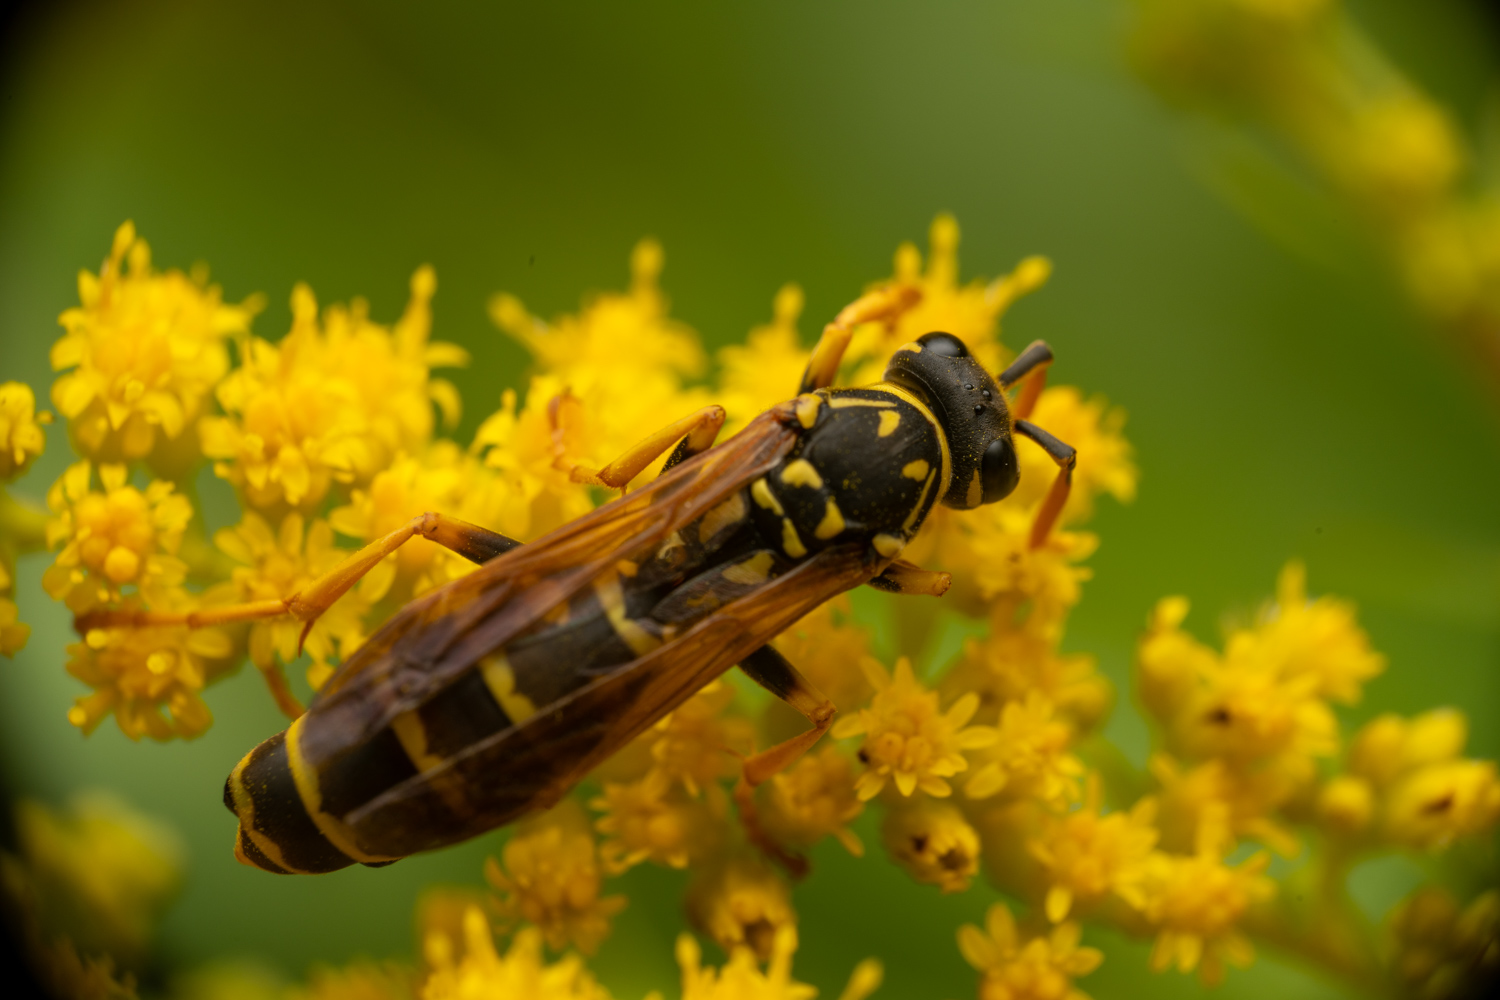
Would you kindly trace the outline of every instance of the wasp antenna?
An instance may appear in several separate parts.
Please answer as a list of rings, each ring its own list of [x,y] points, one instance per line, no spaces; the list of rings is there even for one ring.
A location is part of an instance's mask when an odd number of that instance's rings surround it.
[[[1055,358],[1049,345],[1044,340],[1036,340],[1026,347],[1006,369],[997,378],[1003,388],[1010,388],[1038,368],[1050,365]]]

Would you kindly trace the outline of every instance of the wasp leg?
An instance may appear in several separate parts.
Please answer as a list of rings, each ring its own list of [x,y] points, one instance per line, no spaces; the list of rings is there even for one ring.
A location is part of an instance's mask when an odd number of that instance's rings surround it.
[[[775,775],[795,764],[821,737],[831,726],[836,709],[833,703],[813,686],[784,656],[767,644],[743,659],[739,665],[741,670],[763,687],[801,713],[813,724],[814,728],[744,759],[741,780],[737,783],[734,795],[740,816],[748,836],[761,850],[784,866],[794,876],[801,877],[807,870],[806,859],[786,851],[767,834],[760,822],[754,800],[754,789]]]
[[[1034,549],[1042,546],[1066,503],[1070,491],[1072,474],[1076,464],[1077,455],[1076,450],[1027,420],[1016,420],[1014,427],[1015,431],[1039,444],[1060,468],[1036,516],[1029,540],[1030,547]]]
[[[798,390],[799,395],[829,386],[833,381],[856,326],[867,322],[884,321],[891,323],[920,299],[920,293],[915,287],[904,285],[890,285],[865,295],[843,308],[831,323],[826,325],[809,361]]]
[[[952,579],[949,573],[923,569],[911,563],[896,559],[880,575],[869,581],[870,586],[889,592],[908,595],[942,596],[951,586]]]
[[[522,544],[507,537],[431,511],[414,517],[404,526],[363,547],[307,587],[287,598],[218,606],[183,612],[136,610],[109,610],[89,612],[76,618],[75,626],[81,633],[93,628],[170,626],[205,627],[258,620],[288,614],[310,624],[383,559],[412,538],[420,536],[436,542],[478,563]]]
[[[1046,384],[1046,369],[1055,360],[1051,348],[1045,341],[1037,340],[1028,345],[998,378],[1001,387],[1006,389],[1023,382],[1021,393],[1011,408],[1015,418],[1022,419],[1029,418]]]
[[[670,465],[702,452],[712,445],[725,419],[726,413],[722,406],[711,405],[662,428],[630,448],[614,461],[595,471],[576,465],[570,471],[571,481],[618,489],[622,489],[675,442],[681,441],[669,460]]]

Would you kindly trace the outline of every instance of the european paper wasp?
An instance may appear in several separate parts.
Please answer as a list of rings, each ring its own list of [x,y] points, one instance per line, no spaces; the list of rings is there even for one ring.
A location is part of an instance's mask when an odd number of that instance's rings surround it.
[[[894,352],[881,382],[864,388],[830,388],[856,325],[892,321],[915,302],[915,292],[898,287],[872,292],[847,307],[824,329],[794,398],[768,410],[727,442],[714,445],[726,411],[711,405],[660,430],[602,469],[572,469],[572,479],[620,490],[671,447],[661,476],[528,545],[436,513],[422,513],[290,598],[183,613],[106,611],[84,616],[78,627],[166,624],[205,626],[289,614],[309,624],[380,561],[416,535],[439,543],[482,566],[405,606],[343,664],[303,715],[249,752],[226,780],[224,802],[239,820],[235,854],[244,863],[275,873],[323,873],[359,862],[373,867],[470,838],[553,804],[600,763],[729,667],[738,667],[810,720],[812,729],[745,759],[741,790],[752,788],[796,761],[831,725],[835,708],[768,642],[823,601],[864,583],[899,594],[942,595],[950,578],[899,559],[936,502],[964,510],[1004,499],[1019,482],[1015,435],[1038,442],[1060,468],[1032,526],[1031,544],[1042,544],[1067,500],[1076,451],[1026,420],[1040,393],[1053,353],[1038,340],[993,378],[954,335],[932,332]]]

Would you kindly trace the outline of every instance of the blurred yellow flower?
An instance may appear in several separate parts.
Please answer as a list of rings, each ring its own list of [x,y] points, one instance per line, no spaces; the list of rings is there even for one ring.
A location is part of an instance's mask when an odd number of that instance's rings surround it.
[[[854,856],[863,856],[863,844],[848,825],[862,813],[865,805],[856,792],[857,780],[853,761],[835,746],[824,746],[819,752],[807,754],[790,769],[774,776],[770,783],[762,816],[767,831],[776,842],[795,849],[808,849],[826,836],[832,835]]]
[[[1056,716],[1055,708],[1041,692],[1032,691],[1024,701],[1011,702],[1003,709],[996,732],[998,738],[974,756],[975,771],[965,785],[965,795],[971,799],[983,799],[1005,791],[1008,797],[1029,797],[1056,806],[1080,796],[1079,781],[1085,772],[1082,763],[1068,751],[1072,740],[1071,728]]]
[[[223,304],[219,287],[207,285],[206,270],[154,272],[147,243],[138,238],[132,222],[126,222],[117,230],[109,257],[97,276],[82,270],[78,279],[80,306],[64,311],[59,320],[66,332],[51,349],[51,366],[62,374],[52,386],[52,400],[59,413],[69,420],[73,440],[88,457],[107,462],[150,457],[167,475],[182,472],[199,453],[191,429],[206,407],[210,393],[228,369],[227,337],[248,333],[250,320],[260,306],[253,299],[237,307]]]
[[[938,886],[945,893],[965,891],[978,871],[981,851],[979,835],[958,809],[946,802],[919,797],[909,802],[892,803],[887,810],[881,828],[882,840],[891,858],[903,867],[917,881]]]
[[[127,483],[127,471],[124,465],[103,465],[98,468],[101,491],[92,490],[92,465],[87,459],[70,467],[48,492],[48,504],[54,516],[47,526],[47,545],[62,549],[43,577],[43,586],[54,599],[64,601],[76,615],[101,604],[121,600],[123,587],[132,587],[152,606],[169,602],[183,581],[188,567],[175,555],[194,510],[189,499],[174,492],[173,483],[155,479],[144,492]]]
[[[731,953],[729,961],[720,969],[702,966],[701,948],[689,934],[679,935],[675,954],[682,971],[681,1000],[810,1000],[817,995],[817,989],[791,979],[791,959],[797,948],[797,933],[794,927],[787,925],[777,930],[773,939],[769,963],[763,972],[758,964],[754,952],[747,948],[737,948]],[[882,968],[876,960],[867,959],[856,967],[839,1000],[863,1000],[877,989],[882,979]]]
[[[525,927],[515,935],[505,956],[496,951],[488,922],[477,906],[464,913],[461,942],[430,931],[424,942],[424,953],[431,972],[420,991],[421,1000],[491,1000],[514,997],[529,1000],[609,1000],[610,993],[597,983],[577,956],[569,954],[550,966],[543,961],[541,931]]]
[[[44,411],[39,414],[35,412],[35,396],[29,385],[11,380],[0,385],[0,482],[13,480],[25,474],[34,460],[42,454],[46,441],[43,426],[51,422],[51,413]]]
[[[797,920],[786,882],[759,857],[738,855],[720,864],[696,872],[686,896],[687,911],[693,923],[716,941],[727,955],[746,947],[762,962],[772,959],[776,935],[782,927],[795,927]]]
[[[1103,961],[1103,954],[1097,949],[1079,946],[1082,932],[1076,923],[1064,923],[1045,933],[1023,938],[1009,909],[1004,903],[994,903],[988,910],[984,930],[967,923],[958,930],[959,948],[967,962],[982,974],[978,995],[983,1000],[1087,1000],[1087,995],[1072,986],[1072,979],[1092,973]]]
[[[793,395],[807,366],[812,349],[800,346],[796,324],[805,303],[802,288],[788,283],[778,290],[774,299],[772,322],[750,330],[744,344],[731,344],[720,349],[716,355],[720,373],[714,399],[728,412],[723,435],[731,435],[765,410]]]
[[[1492,889],[1477,896],[1462,911],[1450,892],[1437,887],[1423,887],[1399,904],[1389,917],[1391,948],[1390,966],[1410,996],[1428,1000],[1477,995],[1475,989],[1494,982],[1500,971],[1500,892]]]
[[[1100,814],[1101,785],[1098,776],[1091,773],[1083,806],[1062,816],[1049,816],[1040,835],[1031,842],[1030,851],[1046,870],[1049,886],[1045,899],[1045,913],[1054,924],[1063,921],[1076,904],[1091,904],[1111,893],[1139,911],[1146,904],[1142,886],[1146,877],[1147,863],[1159,835],[1154,827],[1155,803],[1148,798],[1139,802],[1127,813]]]
[[[590,802],[591,808],[604,814],[595,824],[599,832],[608,836],[599,850],[606,873],[617,874],[646,860],[680,869],[709,853],[721,836],[721,818],[712,807],[716,800],[697,800],[681,790],[665,772],[653,769],[637,781],[625,783],[605,782],[600,796]]]

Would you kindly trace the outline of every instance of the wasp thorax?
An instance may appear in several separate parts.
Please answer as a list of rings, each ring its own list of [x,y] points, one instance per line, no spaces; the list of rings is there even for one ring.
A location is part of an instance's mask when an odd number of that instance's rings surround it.
[[[963,510],[998,501],[1014,489],[1019,476],[1011,433],[1011,419],[1006,399],[994,378],[971,356],[960,338],[946,332],[931,332],[896,352],[887,367],[884,378],[918,396],[929,406],[943,428],[952,462],[950,485],[942,503]]]

